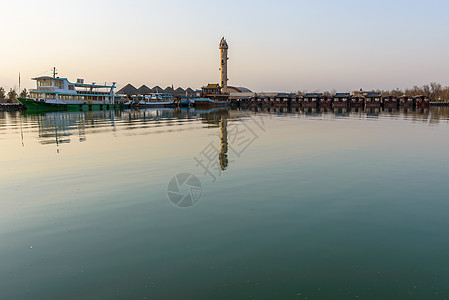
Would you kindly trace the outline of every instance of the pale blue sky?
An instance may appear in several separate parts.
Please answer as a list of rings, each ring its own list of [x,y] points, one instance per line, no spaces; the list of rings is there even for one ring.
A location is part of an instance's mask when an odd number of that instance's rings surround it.
[[[134,0],[124,1],[54,1],[50,0],[32,1],[1,1],[2,15],[0,22],[2,41],[0,60],[0,85],[8,88],[17,85],[18,72],[22,73],[22,87],[35,87],[30,78],[57,66],[60,75],[73,80],[84,78],[88,81],[105,82],[117,81],[120,87],[127,83],[164,86],[170,85],[197,88],[209,82],[218,82],[218,44],[221,36],[226,36],[229,46],[229,73],[230,85],[245,86],[255,91],[338,90],[403,88],[435,81],[449,85],[449,40],[449,0],[412,1],[355,1],[351,0],[333,1],[328,0],[314,1],[202,1],[138,1]]]

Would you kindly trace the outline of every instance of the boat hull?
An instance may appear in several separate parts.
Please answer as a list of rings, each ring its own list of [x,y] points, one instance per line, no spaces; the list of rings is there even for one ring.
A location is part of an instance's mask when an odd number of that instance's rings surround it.
[[[167,108],[176,107],[176,103],[170,102],[163,102],[161,103],[155,102],[153,103],[142,103],[135,105],[135,107],[142,108]]]
[[[109,110],[122,109],[126,107],[125,105],[121,104],[115,104],[117,105],[109,104],[58,104],[36,101],[32,99],[24,98],[17,98],[18,101],[25,106],[28,111],[44,112],[49,111],[81,111],[104,110]]]
[[[229,105],[231,103],[228,101],[216,101],[206,98],[202,99],[195,99],[194,102],[195,107],[225,107]]]
[[[398,103],[396,102],[391,101],[387,101],[383,103],[385,104],[384,105],[385,107],[394,108],[398,107]]]
[[[347,104],[349,103],[345,102],[334,101],[332,105],[333,107],[344,108],[342,107],[346,107],[349,105]]]

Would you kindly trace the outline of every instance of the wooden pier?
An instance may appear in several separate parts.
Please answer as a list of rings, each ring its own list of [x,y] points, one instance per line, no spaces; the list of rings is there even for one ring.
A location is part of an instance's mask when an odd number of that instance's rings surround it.
[[[449,106],[449,101],[436,101],[434,102],[430,102],[430,106],[442,107],[443,106]]]
[[[377,108],[382,107],[393,108],[406,107],[417,108],[433,106],[449,106],[449,101],[430,102],[427,96],[403,96],[399,97],[391,96],[382,96],[377,93],[368,93],[365,95],[358,94],[354,95],[347,93],[338,93],[333,96],[326,96],[321,93],[309,93],[302,96],[294,94],[289,94],[283,93],[273,96],[254,95],[256,96],[243,99],[235,99],[231,100],[231,106],[243,108],[248,108],[256,106],[263,107],[295,107],[318,108],[350,108],[354,107],[365,108]]]

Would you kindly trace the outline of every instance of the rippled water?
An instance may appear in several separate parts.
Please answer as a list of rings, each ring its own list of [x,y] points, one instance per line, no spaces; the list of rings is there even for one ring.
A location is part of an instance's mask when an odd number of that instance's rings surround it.
[[[447,194],[449,173],[449,109],[432,108],[428,110],[370,111],[309,111],[276,109],[269,111],[203,111],[170,109],[32,114],[0,112],[0,299],[380,299],[449,299],[449,202]]]

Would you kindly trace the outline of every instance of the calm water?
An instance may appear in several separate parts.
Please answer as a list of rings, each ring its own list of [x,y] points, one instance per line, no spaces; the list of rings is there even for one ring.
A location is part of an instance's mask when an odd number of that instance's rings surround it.
[[[281,112],[162,110],[31,114],[17,113],[0,113],[0,299],[361,299],[449,299],[449,203],[448,190],[449,168],[449,111],[445,108],[424,111],[370,112]],[[193,174],[177,191],[177,177],[183,183],[182,173]]]

